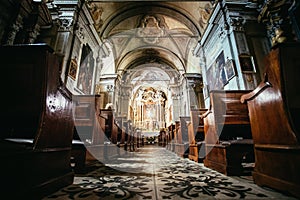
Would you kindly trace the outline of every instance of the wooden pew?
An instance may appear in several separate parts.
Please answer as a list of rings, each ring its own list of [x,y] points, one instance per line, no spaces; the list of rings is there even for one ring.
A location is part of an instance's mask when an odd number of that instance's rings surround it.
[[[171,146],[171,151],[174,152],[175,150],[176,136],[176,125],[174,124],[172,124],[171,133],[172,137]]]
[[[72,145],[72,155],[73,161],[75,166],[73,167],[76,173],[84,172],[86,164],[87,166],[99,160],[103,160],[104,144],[104,133],[102,129],[99,121],[100,107],[100,95],[73,95],[74,109],[74,123],[75,125],[74,132],[75,130]]]
[[[206,153],[207,154],[204,160],[204,165],[227,175],[240,175],[244,173],[243,163],[250,163],[254,162],[253,144],[247,105],[240,102],[240,96],[247,93],[250,91],[210,91],[210,97],[211,105],[209,110],[204,114],[202,116],[204,120],[204,124]]]
[[[142,133],[140,129],[137,129],[137,148],[141,148],[143,143],[142,142]]]
[[[114,117],[113,110],[109,109],[100,109],[101,101],[100,95],[74,95],[73,97],[74,107],[75,131],[74,138],[72,147],[72,154],[75,166],[75,172],[79,173],[84,172],[86,165],[89,165],[96,161],[103,161],[110,158],[112,156],[120,155],[120,148],[124,148],[125,138],[125,128],[121,126],[123,126],[123,119],[120,117]]]
[[[1,161],[0,170],[2,185],[1,187],[2,191],[1,196],[9,195],[10,199],[39,198],[62,187],[72,184],[74,175],[70,164],[71,150],[71,146],[74,126],[72,114],[72,96],[62,83],[60,79],[60,67],[59,58],[54,54],[52,49],[46,45],[19,45],[17,46],[4,46],[0,47],[1,70],[3,74],[1,81],[3,95],[1,113],[3,117],[1,125],[0,146],[0,157]]]
[[[176,135],[175,130],[175,124],[171,124],[170,126],[169,124],[168,131],[168,144],[167,149],[174,152],[175,146],[174,148],[175,142],[175,133]]]
[[[175,145],[175,153],[180,156],[183,157],[184,151],[183,142],[182,140],[181,125],[180,121],[177,121],[175,122],[176,126],[176,140],[177,138]]]
[[[187,158],[188,157],[189,149],[188,132],[188,127],[187,127],[190,120],[190,117],[188,116],[181,116],[180,119],[181,120],[177,122],[177,142],[175,145],[175,153],[181,157]]]
[[[113,111],[112,109],[101,109],[100,112],[100,116],[102,123],[101,121],[102,127],[102,131],[103,129],[105,134],[104,145],[104,159],[108,159],[112,156],[114,156],[118,154],[118,149],[119,147],[117,145],[118,139],[118,135],[119,131],[118,130],[118,126],[116,123]]]
[[[208,111],[206,110],[208,109],[193,109],[190,111],[191,115],[191,120],[189,125],[188,126],[189,147],[189,153],[188,158],[196,162],[202,162],[205,156],[205,143],[204,139],[205,135],[204,130],[204,121],[202,117],[201,119],[201,115]]]
[[[129,150],[129,146],[128,146],[130,138],[129,127],[129,123],[131,122],[126,121],[125,120],[123,124],[124,128],[124,149],[125,153]]]
[[[159,143],[160,146],[165,147],[166,147],[167,141],[167,135],[166,130],[162,128],[159,133],[158,139]]]
[[[126,128],[124,126],[125,118],[123,117],[117,117],[116,120],[117,130],[118,128],[117,137],[117,144],[119,148],[118,150],[119,150],[118,154],[120,154],[120,151],[121,149],[124,150],[125,140]]]
[[[179,152],[178,151],[178,146],[179,142],[182,142],[181,134],[179,133],[180,129],[180,121],[175,121],[175,128],[174,132],[175,132],[174,138],[173,151],[175,153]],[[180,135],[180,139],[179,137]]]
[[[125,154],[128,151],[133,151],[135,150],[134,141],[134,133],[132,125],[132,121],[130,120],[124,121],[124,125],[123,123],[125,134],[124,132],[125,136],[124,146]]]
[[[130,129],[131,131],[130,149],[131,152],[132,150],[132,152],[137,150],[137,133],[136,129],[137,131],[136,126],[135,128],[132,124]]]
[[[255,167],[253,172],[253,176],[255,183],[262,186],[266,186],[290,193],[300,198],[300,106],[300,86],[298,82],[300,74],[300,60],[299,56],[300,44],[281,44],[270,52],[265,58],[266,72],[265,78],[256,89],[249,93],[242,96],[241,101],[248,104],[253,138],[255,149]]]

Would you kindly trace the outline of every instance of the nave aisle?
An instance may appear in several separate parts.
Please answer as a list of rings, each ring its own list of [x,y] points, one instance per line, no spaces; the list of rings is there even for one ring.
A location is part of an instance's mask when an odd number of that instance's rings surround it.
[[[114,199],[153,199],[157,200],[164,199],[256,199],[293,200],[295,198],[279,193],[267,188],[261,188],[253,183],[251,176],[234,177],[229,177],[205,167],[200,163],[196,163],[187,159],[181,158],[164,148],[156,146],[146,146],[138,150],[138,152],[128,152],[125,156],[112,159],[104,165],[100,163],[96,163],[86,174],[77,174],[73,184],[43,199],[44,200],[51,200],[55,199],[62,200],[73,199],[77,200]]]

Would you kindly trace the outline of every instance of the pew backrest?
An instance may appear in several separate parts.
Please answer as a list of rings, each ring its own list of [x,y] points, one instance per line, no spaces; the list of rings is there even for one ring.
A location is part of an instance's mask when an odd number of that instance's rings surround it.
[[[53,53],[53,51],[48,45],[19,45],[17,46],[2,46],[0,49],[1,67],[2,73],[6,75],[2,80],[3,92],[6,96],[2,109],[2,113],[5,117],[2,122],[1,129],[1,138],[33,139],[33,149],[59,148],[70,147],[72,142],[73,130],[74,126],[72,112],[72,96],[60,79],[60,66],[59,57]]]
[[[205,136],[207,143],[215,143],[221,140],[233,140],[237,138],[250,139],[252,138],[248,109],[247,105],[241,103],[240,100],[241,96],[249,92],[248,90],[243,91],[237,90],[223,91],[218,90],[214,90],[210,92],[210,98],[211,104],[210,109],[201,116],[204,118],[205,128],[206,133]]]

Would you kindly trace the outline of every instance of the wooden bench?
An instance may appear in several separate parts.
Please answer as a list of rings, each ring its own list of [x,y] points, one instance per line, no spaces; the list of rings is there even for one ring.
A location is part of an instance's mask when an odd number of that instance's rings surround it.
[[[173,145],[172,152],[176,153],[178,150],[178,145],[177,145],[181,140],[182,142],[181,135],[180,138],[177,137],[179,137],[180,125],[180,121],[175,121],[175,125],[174,136],[174,141],[172,147]]]
[[[104,159],[108,159],[112,156],[118,155],[119,153],[119,143],[118,138],[123,137],[117,135],[123,133],[119,131],[120,128],[116,121],[116,119],[115,117],[112,109],[100,109],[100,118],[102,126],[102,130],[104,130],[105,138],[104,142],[105,144]]]
[[[181,116],[180,119],[175,126],[177,126],[176,131],[176,138],[175,149],[175,153],[181,157],[187,158],[189,153],[189,148],[188,131],[188,127],[187,127],[190,120],[190,117],[188,116]]]
[[[165,129],[161,129],[158,136],[158,141],[159,145],[163,147],[167,147],[168,141],[168,131],[167,133]]]
[[[204,165],[227,175],[240,175],[244,173],[243,163],[254,163],[253,143],[252,138],[247,105],[240,102],[240,97],[244,94],[248,93],[250,91],[210,91],[210,96],[211,106],[209,110],[201,116],[204,120],[205,141],[206,151],[206,156],[204,160]]]
[[[125,129],[123,126],[123,119],[119,117],[114,117],[113,110],[111,109],[100,109],[101,101],[100,95],[74,95],[73,100],[75,103],[74,109],[75,129],[76,131],[73,137],[77,136],[73,142],[72,155],[74,158],[74,168],[76,172],[84,172],[85,165],[89,165],[96,161],[100,161],[102,162],[109,158],[113,156],[120,155],[120,148],[125,148]]]
[[[99,120],[100,106],[101,104],[100,99],[100,95],[73,95],[74,109],[74,124],[75,126],[74,131],[74,135],[72,145],[72,149],[73,167],[76,173],[84,172],[86,164],[87,166],[99,160],[103,160],[104,137],[104,133],[100,125]]]
[[[300,106],[300,84],[298,83],[300,74],[300,60],[299,56],[300,44],[281,44],[270,52],[265,58],[266,70],[265,78],[256,89],[249,93],[242,96],[241,101],[248,104],[253,138],[255,149],[255,168],[253,172],[253,177],[256,184],[271,187],[286,192],[288,192],[300,198]]]
[[[167,149],[171,151],[174,151],[175,137],[175,124],[172,124],[168,126],[167,133]]]
[[[130,126],[129,128],[130,121],[125,121],[123,122],[124,134],[124,143],[123,141],[124,145],[124,148],[123,148],[126,153],[129,149],[129,146],[128,146],[130,139]]]
[[[74,175],[70,164],[71,152],[71,146],[74,126],[72,114],[72,96],[62,83],[60,79],[60,62],[58,56],[54,55],[52,49],[46,45],[19,45],[17,46],[4,46],[0,47],[0,55],[3,77],[1,78],[2,92],[3,95],[1,113],[3,116],[1,125],[0,148],[0,156],[1,162],[0,169],[2,185],[2,196],[9,195],[11,199],[15,198],[39,198],[62,187],[72,184]]]
[[[205,144],[204,137],[205,139],[204,126],[204,121],[202,117],[201,119],[201,115],[208,111],[206,110],[208,109],[193,109],[190,111],[191,115],[191,120],[189,125],[188,126],[189,147],[189,153],[188,158],[196,162],[202,162],[205,156]]]
[[[116,119],[116,123],[118,131],[117,136],[117,143],[119,148],[119,152],[118,154],[122,153],[120,151],[120,150],[122,151],[123,150],[124,152],[125,148],[125,144],[126,128],[126,118],[124,117],[117,117]]]

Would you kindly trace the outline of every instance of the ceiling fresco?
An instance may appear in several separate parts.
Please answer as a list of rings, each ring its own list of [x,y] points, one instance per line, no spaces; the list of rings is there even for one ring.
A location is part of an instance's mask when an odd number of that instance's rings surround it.
[[[189,55],[199,40],[208,22],[208,20],[213,8],[213,4],[209,1],[103,1],[93,0],[88,3],[94,21],[94,25],[102,41],[110,45],[112,50],[113,56],[115,61],[116,71],[129,68],[135,65],[142,64],[153,58],[151,53],[147,56],[143,53],[147,49],[154,49],[159,53],[158,60],[168,63],[179,71],[184,71],[189,59]],[[143,57],[144,62],[141,61]]]
[[[213,8],[211,1],[108,1],[92,0],[88,2],[90,10],[95,22],[95,26],[100,36],[103,38],[109,37],[113,33],[122,30],[122,31],[137,28],[139,23],[138,21],[143,15],[156,14],[162,15],[168,25],[170,30],[175,29],[179,30],[182,29],[189,29],[193,32],[194,36],[200,36],[203,32]]]

